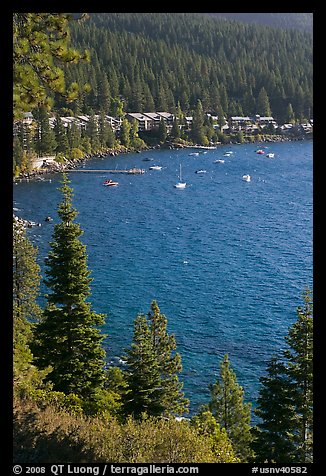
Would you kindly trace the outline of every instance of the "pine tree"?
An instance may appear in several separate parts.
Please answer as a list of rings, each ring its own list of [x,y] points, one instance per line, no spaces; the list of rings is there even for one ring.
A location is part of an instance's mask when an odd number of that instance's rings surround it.
[[[13,101],[14,116],[19,118],[24,111],[30,111],[42,104],[47,105],[51,104],[50,93],[56,92],[65,96],[68,101],[74,100],[77,96],[78,90],[76,83],[72,83],[69,88],[66,88],[63,69],[59,66],[78,62],[82,60],[88,60],[88,52],[81,54],[68,46],[69,40],[69,23],[71,16],[65,13],[25,13],[19,12],[13,14]]]
[[[96,327],[104,323],[104,316],[91,310],[91,304],[85,300],[90,296],[90,273],[87,267],[86,247],[81,242],[79,238],[82,233],[80,226],[74,222],[77,212],[72,206],[72,193],[67,176],[64,174],[61,189],[63,199],[58,208],[58,214],[61,221],[54,227],[54,240],[50,243],[51,249],[46,260],[47,271],[45,283],[51,292],[47,296],[47,304],[43,314],[43,318],[35,329],[32,350],[38,367],[42,369],[50,365],[52,368],[47,377],[53,384],[54,390],[61,391],[67,394],[73,393],[83,398],[91,398],[95,391],[103,386],[104,380],[104,357],[105,353],[101,346],[101,342],[104,337]]]
[[[36,261],[37,255],[37,250],[28,239],[25,228],[18,220],[14,220],[13,227],[13,371],[14,383],[22,383],[26,381],[26,377],[30,375],[33,356],[32,355],[28,344],[32,334],[32,323],[40,318],[41,312],[39,305],[37,303],[37,298],[39,294],[40,279],[40,268]]]
[[[237,382],[236,376],[234,372],[230,367],[228,356],[226,353],[220,367],[220,380],[217,380],[216,383],[210,386],[211,396],[211,400],[208,405],[209,409],[212,413],[221,427],[225,429],[232,443],[234,449],[235,455],[239,458],[241,462],[249,462],[253,456],[253,452],[251,448],[252,437],[250,423],[250,414],[251,404],[244,402],[244,393],[243,389]]]
[[[288,436],[294,431],[293,412],[292,396],[288,386],[288,380],[285,371],[284,364],[274,357],[270,361],[267,368],[267,375],[260,378],[261,387],[257,401],[257,407],[254,412],[261,418],[261,422],[253,429],[256,437],[252,445],[256,455],[256,462],[290,463],[293,459],[292,456],[295,450],[294,444]]]
[[[196,109],[195,109],[193,118],[191,134],[193,141],[197,144],[208,145],[208,140],[205,134],[204,126],[204,122],[205,118],[203,110],[201,101],[199,100],[198,99],[197,104]]]
[[[122,397],[124,408],[124,413],[128,415],[131,414],[136,418],[140,418],[144,412],[152,416],[157,416],[161,414],[163,410],[162,402],[162,381],[160,375],[159,367],[152,341],[151,334],[147,319],[145,315],[138,315],[134,322],[134,330],[131,348],[126,351],[126,361],[127,369],[126,373],[127,391]]]
[[[179,138],[181,134],[179,124],[178,119],[179,118],[175,117],[174,118],[171,131],[171,137],[175,139],[177,139]]]
[[[120,136],[121,144],[127,148],[131,147],[130,146],[130,136],[131,126],[130,122],[126,119],[123,119],[122,122],[120,132]]]
[[[57,145],[56,143],[54,131],[51,129],[49,121],[49,115],[45,107],[41,105],[41,107],[35,110],[33,114],[36,120],[38,129],[37,131],[36,138],[35,149],[39,157],[41,157],[49,154],[53,154]]]
[[[67,135],[66,130],[60,117],[58,113],[56,116],[54,128],[54,132],[55,136],[56,146],[55,150],[57,154],[62,154],[67,155],[69,151],[69,143]]]
[[[81,136],[81,132],[76,123],[74,121],[68,129],[67,134],[70,149],[80,148]]]
[[[269,98],[266,91],[264,87],[262,87],[258,95],[257,102],[257,112],[262,116],[270,116],[272,115]]]
[[[292,105],[293,104],[289,103],[286,109],[286,115],[285,122],[294,124],[295,122],[295,116]]]
[[[313,428],[313,312],[311,293],[308,289],[304,294],[304,307],[299,306],[297,310],[297,320],[289,329],[288,334],[285,339],[289,347],[282,351],[278,358],[274,357],[269,364],[267,371],[267,376],[261,379],[262,386],[257,403],[256,413],[263,421],[256,426],[257,439],[254,445],[258,461],[264,461],[280,463],[287,463],[292,462],[299,463],[312,462]]]
[[[295,425],[294,440],[296,447],[296,460],[301,462],[312,462],[313,424],[313,308],[311,292],[306,290],[304,294],[304,306],[297,307],[297,321],[290,328],[288,334],[285,338],[289,348],[284,351],[284,356],[287,361],[287,374],[291,380],[292,398],[295,405]]]
[[[162,117],[159,124],[158,133],[158,137],[160,142],[163,143],[166,141],[167,135],[167,131],[165,123]]]
[[[89,138],[91,147],[91,152],[94,153],[98,152],[100,148],[100,145],[99,130],[97,121],[95,117],[94,111],[92,110],[89,116],[89,120],[87,125],[86,128],[86,136]]]
[[[179,380],[178,375],[182,370],[181,358],[180,354],[176,352],[176,340],[174,335],[167,332],[167,319],[165,315],[161,313],[157,302],[154,300],[151,304],[151,310],[148,315],[152,342],[162,381],[162,405],[164,415],[180,415],[188,411],[188,406],[189,402],[184,396],[182,389],[183,385]]]

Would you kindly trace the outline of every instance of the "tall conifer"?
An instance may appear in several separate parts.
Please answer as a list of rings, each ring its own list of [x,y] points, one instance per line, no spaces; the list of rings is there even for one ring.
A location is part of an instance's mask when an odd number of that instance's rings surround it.
[[[50,252],[46,260],[47,270],[45,283],[51,292],[47,295],[47,303],[42,320],[35,329],[35,339],[32,350],[36,358],[37,364],[41,369],[51,365],[52,369],[47,377],[54,385],[54,389],[68,394],[74,393],[81,397],[89,398],[104,382],[104,357],[105,353],[101,346],[101,342],[104,337],[96,327],[104,323],[104,316],[91,310],[91,304],[85,300],[90,296],[90,273],[87,267],[86,248],[79,239],[83,232],[78,224],[73,222],[78,212],[72,207],[72,190],[69,186],[69,179],[64,174],[61,190],[63,199],[58,208],[58,213],[61,221],[55,225],[53,239]]]
[[[134,333],[131,348],[126,351],[126,357],[127,369],[126,373],[127,391],[123,396],[124,411],[126,415],[133,414],[135,418],[140,418],[144,412],[152,416],[157,416],[161,414],[163,410],[162,401],[162,382],[160,376],[159,367],[152,343],[150,330],[147,319],[145,315],[138,315],[134,322]]]
[[[255,443],[255,449],[258,461],[264,461],[280,463],[299,463],[312,462],[313,428],[313,307],[311,293],[308,289],[304,294],[304,306],[297,309],[297,320],[289,329],[288,335],[284,338],[289,346],[281,352],[278,358],[274,357],[269,364],[267,371],[267,376],[261,379],[262,386],[257,403],[256,413],[262,420],[257,426],[257,439]]]
[[[181,358],[180,354],[176,352],[176,340],[174,335],[167,332],[167,319],[165,315],[161,313],[157,302],[154,300],[151,304],[151,309],[148,315],[150,325],[151,337],[154,350],[158,364],[162,383],[163,394],[162,395],[162,403],[164,410],[164,414],[169,415],[179,415],[188,411],[188,406],[189,402],[184,396],[182,391],[183,383],[179,381],[178,375],[182,370]]]
[[[31,324],[40,317],[41,311],[36,301],[39,294],[40,276],[40,268],[36,261],[37,254],[37,250],[28,239],[24,226],[16,220],[14,220],[13,227],[13,359],[14,381],[16,383],[24,380],[31,370],[32,356],[28,343],[31,337]]]
[[[220,380],[218,379],[215,384],[210,386],[211,396],[211,400],[209,403],[209,409],[213,414],[217,421],[226,431],[232,443],[236,456],[243,462],[249,462],[253,455],[251,447],[252,437],[250,430],[250,414],[251,404],[244,402],[244,392],[242,387],[238,384],[236,376],[234,372],[230,367],[228,355],[226,354],[221,364],[220,371]]]

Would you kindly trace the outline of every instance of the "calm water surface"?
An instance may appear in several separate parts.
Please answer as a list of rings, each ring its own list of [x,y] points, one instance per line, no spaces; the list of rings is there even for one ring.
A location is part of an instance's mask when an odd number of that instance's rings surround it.
[[[256,154],[257,144],[223,146],[194,155],[197,149],[152,151],[91,160],[85,168],[104,170],[98,173],[70,173],[74,195],[73,203],[79,212],[77,219],[84,231],[82,238],[87,247],[89,267],[92,271],[92,303],[95,311],[108,314],[103,331],[109,336],[104,340],[108,361],[118,365],[125,348],[130,345],[134,318],[140,312],[147,313],[153,299],[157,300],[161,310],[168,317],[168,329],[176,335],[178,349],[182,356],[184,389],[194,411],[209,398],[208,385],[216,381],[222,356],[227,353],[248,400],[255,402],[259,388],[259,380],[272,354],[284,346],[284,337],[296,317],[296,307],[302,304],[302,291],[312,284],[312,141],[269,144],[264,153],[275,152],[274,158]],[[54,223],[58,222],[56,210],[60,195],[58,190],[60,175],[54,175],[51,182],[20,183],[14,186],[14,205],[17,215],[43,224],[27,231],[39,249],[39,261],[44,273],[43,259],[48,253]],[[119,183],[118,187],[103,187],[103,181],[109,177],[105,170],[135,167],[145,168],[145,175],[111,175]],[[179,164],[182,164],[182,175],[188,186],[184,191],[173,187],[178,180]],[[150,171],[149,167],[154,164],[163,166],[162,171]],[[242,181],[242,174],[250,174],[251,182]],[[48,214],[54,218],[52,223],[43,222]],[[198,169],[204,169],[207,173],[195,174]],[[213,163],[217,159],[223,159],[225,163]],[[227,151],[233,151],[230,156],[222,155]],[[143,158],[153,158],[150,163]]]

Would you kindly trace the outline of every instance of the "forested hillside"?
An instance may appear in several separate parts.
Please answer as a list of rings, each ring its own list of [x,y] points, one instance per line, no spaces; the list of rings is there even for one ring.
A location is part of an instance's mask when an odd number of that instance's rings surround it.
[[[247,23],[256,23],[280,28],[291,29],[296,29],[298,30],[312,32],[313,28],[313,13],[207,13],[206,15],[213,17],[239,21]]]
[[[91,93],[84,96],[72,106],[73,112],[88,112],[91,108],[95,110],[109,110],[118,98],[123,101],[124,111],[139,111],[168,110],[172,112],[179,101],[182,111],[191,111],[200,98],[205,111],[216,113],[222,109],[225,115],[257,114],[257,101],[260,92],[266,91],[273,115],[281,123],[285,118],[285,110],[291,105],[297,119],[312,117],[312,36],[302,31],[273,29],[261,25],[245,24],[223,20],[218,20],[191,13],[90,13],[88,21],[72,24],[71,38],[73,46],[81,50],[89,48],[91,59],[89,64],[72,65],[65,71],[68,82],[75,80],[81,85],[88,81],[92,88]],[[56,106],[68,106],[58,102]]]

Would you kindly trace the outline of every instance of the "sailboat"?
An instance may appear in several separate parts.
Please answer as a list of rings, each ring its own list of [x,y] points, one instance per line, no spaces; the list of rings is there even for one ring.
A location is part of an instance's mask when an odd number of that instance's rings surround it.
[[[181,164],[180,164],[179,181],[179,182],[174,185],[175,188],[182,189],[186,188],[186,182],[183,182],[182,179],[181,168]]]

